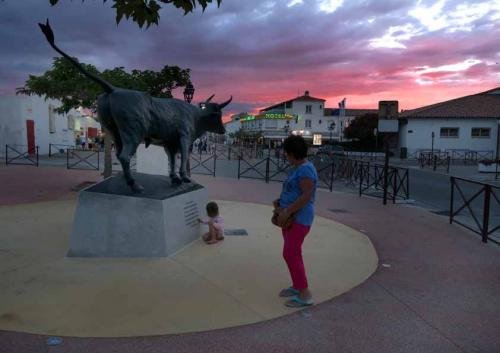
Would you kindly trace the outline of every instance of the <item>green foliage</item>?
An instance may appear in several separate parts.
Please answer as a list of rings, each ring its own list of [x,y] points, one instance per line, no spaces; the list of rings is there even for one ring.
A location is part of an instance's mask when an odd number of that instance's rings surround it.
[[[96,83],[86,77],[79,71],[66,58],[54,58],[53,67],[40,76],[30,75],[24,86],[17,89],[17,94],[37,95],[60,100],[63,105],[56,110],[60,112],[67,112],[71,109],[81,107],[95,110],[97,96],[102,92],[102,88]],[[130,73],[126,72],[122,66],[100,72],[93,65],[81,64],[85,69],[101,77],[116,87],[145,91],[156,97],[171,98],[173,89],[186,86],[190,78],[190,70],[180,68],[176,66],[166,66],[159,72],[148,70],[134,70]]]
[[[145,23],[147,29],[152,24],[158,25],[160,17],[159,12],[162,8],[160,3],[173,5],[177,8],[184,10],[185,15],[191,12],[196,8],[198,3],[204,11],[208,5],[214,1],[212,0],[112,0],[115,4],[111,7],[115,9],[116,15],[116,22],[118,25],[124,16],[127,20],[131,18],[133,22],[136,22],[141,29]],[[50,4],[53,6],[57,4],[60,0],[49,0]],[[218,6],[220,6],[222,0],[216,0]],[[107,0],[103,0],[103,4],[107,2]]]
[[[374,130],[378,125],[378,114],[365,114],[355,118],[345,130],[345,134],[346,138],[356,141],[355,145],[356,145],[362,148],[373,148],[375,144],[375,139]]]

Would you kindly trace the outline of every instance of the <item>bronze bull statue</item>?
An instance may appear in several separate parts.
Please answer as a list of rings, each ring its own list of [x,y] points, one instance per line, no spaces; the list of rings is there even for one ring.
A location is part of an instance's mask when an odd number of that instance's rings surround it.
[[[145,142],[146,147],[152,144],[164,147],[170,161],[170,177],[173,183],[190,182],[186,170],[191,144],[205,132],[226,133],[222,120],[222,109],[230,103],[232,99],[220,104],[210,102],[213,95],[198,107],[177,99],[156,98],[145,92],[115,87],[101,78],[89,72],[80,64],[57,47],[54,42],[54,35],[47,19],[46,24],[38,24],[50,45],[59,53],[70,61],[83,74],[100,85],[106,91],[98,96],[97,106],[98,116],[101,124],[111,135],[115,145],[117,157],[120,161],[126,182],[133,191],[140,192],[143,188],[134,179],[130,170],[130,159],[135,153],[140,143]],[[175,171],[175,155],[181,152],[180,178]]]

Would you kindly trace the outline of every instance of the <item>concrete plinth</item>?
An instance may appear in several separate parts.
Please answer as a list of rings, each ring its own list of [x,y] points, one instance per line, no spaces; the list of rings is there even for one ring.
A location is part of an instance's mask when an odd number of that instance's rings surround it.
[[[145,188],[141,194],[133,194],[126,185],[122,175],[112,177],[84,190],[80,193],[71,235],[68,257],[162,257],[170,255],[200,237],[200,228],[198,221],[207,202],[207,194],[204,186],[194,183],[171,185],[169,177],[136,173],[136,180]]]

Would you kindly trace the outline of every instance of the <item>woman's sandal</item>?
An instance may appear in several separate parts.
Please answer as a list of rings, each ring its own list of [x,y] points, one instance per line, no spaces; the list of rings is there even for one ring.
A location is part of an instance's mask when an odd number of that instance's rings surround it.
[[[299,291],[292,287],[290,287],[288,288],[282,289],[279,294],[280,297],[290,297],[295,296],[299,294]]]
[[[300,308],[305,307],[312,306],[314,303],[312,299],[307,300],[303,300],[299,297],[297,296],[298,295],[294,296],[284,304],[288,307],[296,308]]]

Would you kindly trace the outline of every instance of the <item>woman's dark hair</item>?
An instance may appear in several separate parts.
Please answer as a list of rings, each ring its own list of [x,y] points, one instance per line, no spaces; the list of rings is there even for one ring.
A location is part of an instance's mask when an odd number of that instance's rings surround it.
[[[295,158],[299,160],[303,159],[307,157],[307,152],[308,148],[305,140],[302,136],[296,135],[291,135],[284,140],[283,148],[286,153],[291,155]]]
[[[218,215],[219,213],[219,211],[217,203],[213,202],[209,202],[206,206],[207,215],[210,217],[214,217]]]

